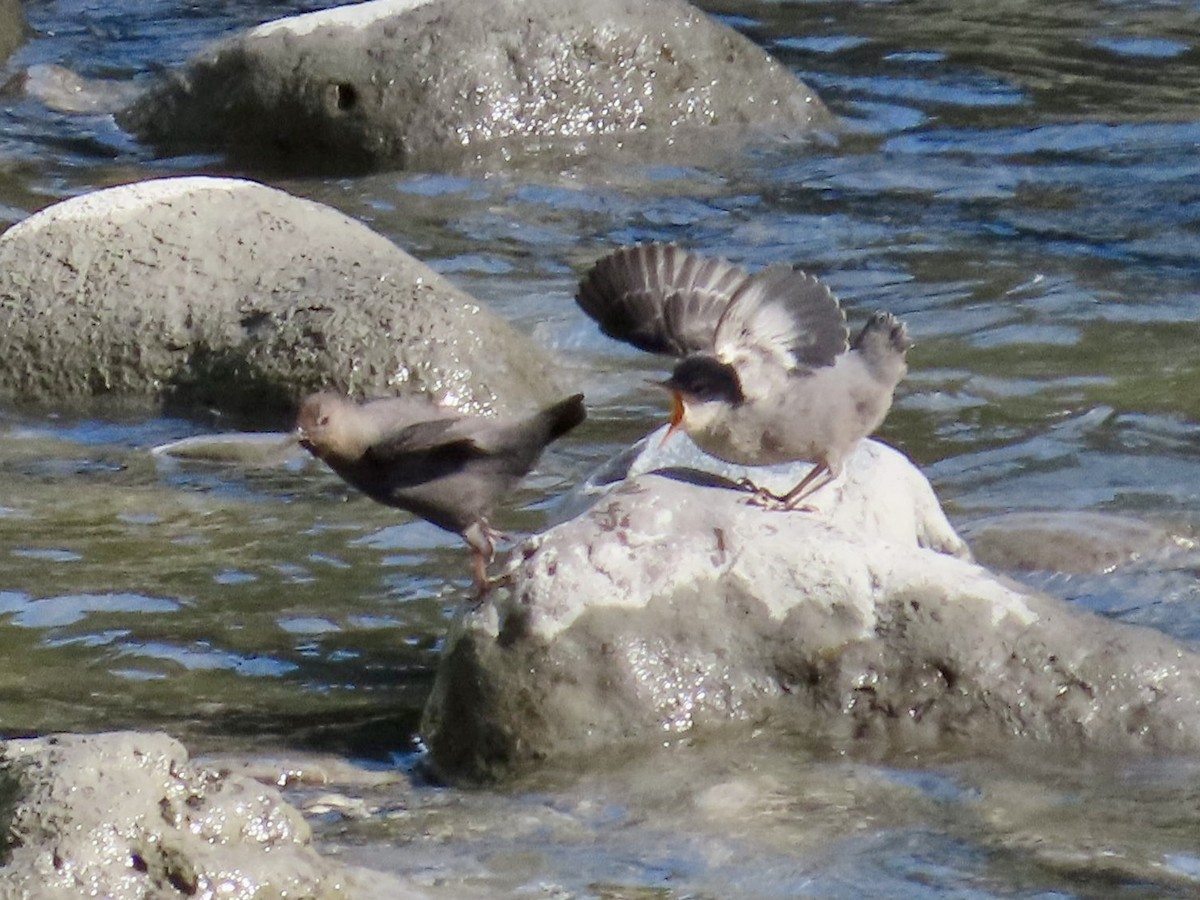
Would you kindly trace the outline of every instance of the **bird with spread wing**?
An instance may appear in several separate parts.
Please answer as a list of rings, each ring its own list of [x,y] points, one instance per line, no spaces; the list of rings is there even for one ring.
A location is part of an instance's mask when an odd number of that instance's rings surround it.
[[[894,389],[906,372],[906,352],[911,344],[904,325],[888,312],[876,312],[851,341],[845,315],[836,297],[818,278],[787,266],[774,266],[753,274],[727,261],[690,252],[673,244],[655,243],[624,247],[600,259],[583,277],[575,300],[606,334],[646,351],[679,358],[670,377],[661,384],[671,392],[674,405],[668,437],[681,427],[703,451],[733,464],[756,466],[808,460],[814,467],[782,497],[756,487],[755,502],[790,509],[837,477],[857,443],[878,428],[892,405]]]

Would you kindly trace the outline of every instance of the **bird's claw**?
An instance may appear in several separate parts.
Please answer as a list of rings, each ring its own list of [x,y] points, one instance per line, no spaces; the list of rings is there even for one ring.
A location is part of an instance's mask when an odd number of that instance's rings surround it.
[[[738,483],[739,488],[752,493],[751,497],[747,500],[747,504],[767,510],[779,511],[815,512],[815,507],[795,504],[785,496],[781,496],[753,483],[749,478],[743,478]]]
[[[514,580],[514,574],[510,572],[490,577],[485,575],[482,579],[474,581],[474,589],[471,596],[471,602],[472,608],[479,608],[493,589],[504,586],[511,586]]]
[[[486,537],[492,546],[491,556],[489,562],[493,561],[495,554],[495,545],[499,543],[510,543],[512,539],[510,534],[488,527],[485,532]]]

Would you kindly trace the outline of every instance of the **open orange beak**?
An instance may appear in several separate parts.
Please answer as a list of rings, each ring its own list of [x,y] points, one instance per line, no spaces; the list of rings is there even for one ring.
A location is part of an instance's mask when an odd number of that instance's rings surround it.
[[[660,448],[665,445],[670,438],[681,428],[685,410],[682,396],[679,391],[672,390],[673,407],[668,430],[660,443]]]

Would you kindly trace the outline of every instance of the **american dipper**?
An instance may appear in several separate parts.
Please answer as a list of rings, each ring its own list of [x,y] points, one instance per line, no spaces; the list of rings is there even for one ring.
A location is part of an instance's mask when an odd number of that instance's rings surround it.
[[[880,425],[892,404],[894,389],[906,371],[905,353],[911,344],[905,326],[888,312],[876,312],[850,343],[844,312],[835,296],[817,278],[788,266],[774,266],[753,274],[727,261],[691,253],[672,244],[656,243],[624,247],[600,259],[582,280],[575,300],[606,334],[647,351],[681,358],[664,385],[675,400],[668,437],[681,426],[702,450],[731,463],[755,466],[807,460],[815,467],[782,497],[755,486],[755,503],[789,509],[837,477],[855,445]]]
[[[487,519],[497,502],[532,469],[546,446],[581,423],[586,417],[582,393],[571,396],[525,418],[489,418],[465,415],[439,405],[425,395],[415,394],[358,403],[335,393],[323,392],[307,397],[300,406],[294,433],[300,444],[355,488],[380,503],[404,509],[444,529],[461,535],[472,551],[472,572],[478,597],[490,587],[485,568],[494,557],[495,542],[504,536],[490,527]]]

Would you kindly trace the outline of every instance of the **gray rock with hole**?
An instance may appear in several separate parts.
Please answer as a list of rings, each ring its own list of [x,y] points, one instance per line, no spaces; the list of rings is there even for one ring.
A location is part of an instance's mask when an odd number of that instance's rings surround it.
[[[402,389],[422,389],[461,409],[482,413],[527,411],[562,396],[557,367],[544,350],[441,276],[365,226],[328,207],[248,181],[191,177],[148,181],[92,193],[60,203],[19,223],[0,236],[0,395],[43,403],[61,403],[110,396],[135,402],[246,413],[268,422],[286,419],[300,395],[324,386],[362,396],[384,396]]]
[[[648,155],[679,154],[723,135],[741,141],[749,128],[801,135],[831,123],[831,115],[813,92],[750,40],[680,0],[508,0],[496,3],[461,0],[377,0],[270,22],[215,44],[155,84],[117,116],[121,124],[143,140],[169,151],[200,147],[221,147],[242,158],[279,161],[315,169],[418,168],[440,170],[476,164],[503,169],[524,154],[559,159],[603,138],[638,144]]]
[[[1028,591],[972,563],[922,475],[898,452],[871,441],[862,443],[839,481],[812,496],[812,512],[767,511],[747,504],[747,493],[733,482],[676,468],[636,475],[609,486],[587,511],[520,546],[510,563],[514,584],[457,620],[447,641],[422,728],[436,766],[450,778],[487,779],[551,758],[576,757],[742,722],[810,732],[846,747],[888,741],[904,747],[942,745],[947,738],[989,741],[1009,737],[1055,744],[1189,751],[1200,749],[1200,656],[1159,632],[1114,623]],[[797,466],[776,484],[794,483],[807,467]]]

